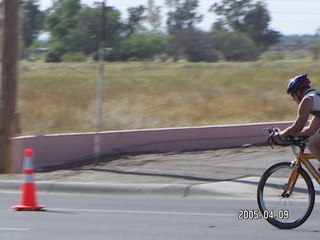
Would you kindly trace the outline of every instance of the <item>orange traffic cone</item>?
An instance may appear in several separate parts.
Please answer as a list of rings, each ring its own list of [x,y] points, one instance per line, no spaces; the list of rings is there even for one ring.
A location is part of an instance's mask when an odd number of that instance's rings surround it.
[[[25,181],[22,186],[21,190],[22,190],[20,205],[18,205],[12,206],[12,209],[23,211],[29,210],[30,211],[35,211],[40,210],[44,208],[44,206],[41,206],[37,205],[36,188],[36,187],[33,181],[33,176],[34,172],[33,165],[33,150],[31,149],[26,149],[25,152],[24,164],[23,168],[23,172],[25,176]]]

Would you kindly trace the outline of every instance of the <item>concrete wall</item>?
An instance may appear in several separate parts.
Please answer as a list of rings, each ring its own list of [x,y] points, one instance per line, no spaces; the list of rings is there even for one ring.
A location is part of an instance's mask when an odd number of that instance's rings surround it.
[[[156,129],[100,132],[101,139],[101,153],[106,154],[129,153],[154,152],[187,151],[224,148],[241,146],[245,144],[260,144],[265,143],[268,135],[263,128],[276,126],[282,129],[292,124],[288,122],[279,122],[277,123],[266,123],[239,125],[197,127],[181,128]],[[72,161],[78,160],[93,156],[94,133],[85,133],[81,134],[74,134],[52,135],[39,136],[19,137],[13,139],[13,148],[14,172],[20,172],[22,168],[24,149],[31,148],[34,150],[34,163],[36,168],[57,165]]]

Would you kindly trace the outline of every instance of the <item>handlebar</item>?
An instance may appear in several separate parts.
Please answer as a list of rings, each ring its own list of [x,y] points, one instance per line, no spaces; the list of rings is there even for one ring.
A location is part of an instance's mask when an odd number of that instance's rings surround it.
[[[280,131],[279,129],[275,127],[270,127],[272,128],[265,128],[266,131],[267,129],[269,133],[268,142],[271,147],[273,147],[273,143],[274,145],[285,146],[297,146],[301,148],[305,148],[307,145],[307,144],[309,137],[292,137],[294,136],[285,137],[285,138],[280,135]]]

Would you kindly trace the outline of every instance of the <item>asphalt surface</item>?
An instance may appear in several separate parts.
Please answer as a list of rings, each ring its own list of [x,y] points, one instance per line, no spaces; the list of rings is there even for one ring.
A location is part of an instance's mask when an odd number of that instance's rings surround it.
[[[242,148],[214,150],[206,151],[157,154],[110,156],[101,157],[98,164],[85,165],[53,170],[44,172],[40,169],[35,175],[35,182],[39,191],[48,192],[101,193],[138,194],[167,194],[184,196],[193,195],[207,195],[241,197],[249,197],[255,194],[257,185],[260,177],[267,168],[278,162],[294,160],[294,156],[290,147],[283,148],[279,147],[272,149],[268,146],[258,147],[251,146]],[[0,178],[0,190],[19,190],[24,180],[23,174],[2,174]]]

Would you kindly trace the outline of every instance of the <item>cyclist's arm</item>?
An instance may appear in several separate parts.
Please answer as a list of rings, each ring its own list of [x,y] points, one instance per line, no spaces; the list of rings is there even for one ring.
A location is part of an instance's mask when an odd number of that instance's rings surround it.
[[[300,134],[308,120],[309,116],[309,114],[313,105],[313,99],[310,97],[307,97],[303,98],[300,104],[299,104],[297,116],[295,122],[289,127],[283,131],[281,133],[282,136],[297,136]]]
[[[319,131],[320,125],[320,119],[316,117],[313,117],[310,123],[307,127],[303,129],[299,135],[300,136],[302,137],[307,136],[311,136],[315,134],[318,129]]]

